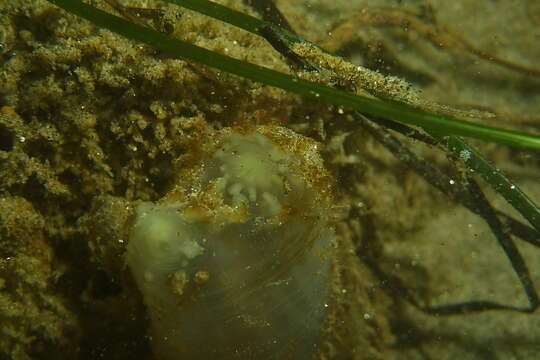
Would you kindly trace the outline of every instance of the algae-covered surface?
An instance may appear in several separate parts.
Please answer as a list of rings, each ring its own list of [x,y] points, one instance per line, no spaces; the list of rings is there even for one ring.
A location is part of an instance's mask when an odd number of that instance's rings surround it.
[[[343,110],[166,55],[146,45],[135,43],[66,13],[43,0],[9,0],[0,3],[0,359],[153,359],[147,335],[148,321],[140,295],[126,269],[124,257],[133,202],[158,200],[175,184],[177,167],[195,157],[202,141],[210,141],[216,132],[226,127],[270,124],[288,127],[319,142],[324,160],[336,183],[335,226],[337,231],[335,302],[330,303],[328,327],[318,358],[328,359],[540,359],[540,315],[498,311],[438,317],[421,312],[393,290],[356,253],[367,243],[374,261],[390,275],[399,279],[421,303],[434,305],[473,300],[488,300],[516,306],[528,305],[516,275],[486,223],[447,198],[371,137]],[[275,0],[276,4],[299,35],[355,63],[409,81],[424,100],[447,105],[460,111],[487,114],[481,123],[540,134],[540,46],[540,7],[537,1],[351,0]],[[265,40],[196,13],[150,0],[121,1],[121,5],[158,10],[143,13],[154,28],[203,47],[283,72],[292,72],[286,62]],[[474,143],[536,201],[540,202],[540,156],[492,144]],[[424,159],[456,177],[460,171],[440,148],[427,146],[399,135],[400,140]],[[534,283],[540,288],[540,249],[519,242]],[[495,207],[517,216],[485,183],[480,184]],[[220,0],[222,4],[259,17],[253,8],[237,0]],[[91,4],[114,13],[105,1],[93,0]]]

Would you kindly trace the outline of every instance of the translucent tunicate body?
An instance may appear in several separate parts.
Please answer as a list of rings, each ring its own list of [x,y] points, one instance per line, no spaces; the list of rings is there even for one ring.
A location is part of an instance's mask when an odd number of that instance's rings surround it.
[[[333,230],[330,224],[331,196],[329,177],[318,154],[316,143],[283,128],[268,126],[241,132],[231,129],[223,130],[216,143],[202,156],[200,166],[192,171],[186,171],[182,183],[157,203],[142,203],[137,207],[127,252],[127,263],[142,294],[151,318],[151,336],[154,352],[159,359],[310,359],[315,356],[322,337],[330,294],[331,263]]]

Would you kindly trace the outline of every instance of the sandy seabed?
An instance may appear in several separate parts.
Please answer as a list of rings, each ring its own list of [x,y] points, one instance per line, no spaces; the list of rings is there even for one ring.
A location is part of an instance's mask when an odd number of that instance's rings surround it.
[[[336,183],[337,267],[328,327],[318,358],[331,359],[536,359],[540,357],[540,316],[503,311],[445,317],[428,315],[417,310],[398,293],[389,291],[370,267],[357,256],[356,249],[367,243],[374,260],[389,274],[400,279],[421,302],[432,305],[482,299],[525,307],[527,300],[512,269],[485,222],[432,187],[364,131],[342,110],[175,58],[93,26],[43,1],[0,1],[0,359],[153,359],[147,335],[148,321],[142,300],[126,269],[124,258],[132,202],[159,200],[173,185],[178,164],[195,157],[203,142],[224,127],[268,124],[288,127],[321,143],[324,160]],[[276,4],[300,36],[334,51],[355,63],[407,80],[428,100],[464,110],[476,109],[496,114],[485,123],[539,134],[540,75],[525,70],[539,68],[540,8],[537,1],[409,0],[402,1],[280,0]],[[284,72],[291,72],[284,59],[262,39],[200,15],[155,1],[122,1],[127,6],[161,9],[159,18],[148,22],[158,29],[208,49]],[[475,142],[482,151],[533,198],[540,203],[540,157],[536,154]],[[400,136],[400,140],[426,160],[449,173],[459,173],[442,152]],[[540,249],[519,243],[534,282],[540,287]],[[498,209],[513,211],[482,182],[489,199]],[[256,11],[238,1],[218,1],[258,17]],[[111,12],[103,0],[91,3]],[[482,49],[482,57],[471,49]]]

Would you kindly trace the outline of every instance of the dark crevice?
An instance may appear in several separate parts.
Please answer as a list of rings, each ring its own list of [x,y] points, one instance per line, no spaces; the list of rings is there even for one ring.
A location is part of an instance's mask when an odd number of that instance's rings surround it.
[[[0,150],[8,152],[12,150],[14,146],[15,143],[14,138],[14,134],[6,127],[2,124],[0,124]]]
[[[36,139],[28,142],[26,148],[25,146],[25,151],[28,156],[42,160],[46,160],[52,163],[56,149],[50,142],[45,139]]]

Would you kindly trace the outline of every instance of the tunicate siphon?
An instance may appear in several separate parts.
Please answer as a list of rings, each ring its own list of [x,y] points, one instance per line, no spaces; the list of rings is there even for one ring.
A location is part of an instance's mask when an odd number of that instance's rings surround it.
[[[203,147],[197,160],[181,170],[175,187],[158,202],[141,202],[136,208],[126,256],[128,266],[142,295],[151,319],[150,337],[156,358],[166,360],[189,359],[310,359],[316,356],[325,325],[326,311],[330,297],[331,264],[334,232],[331,225],[332,181],[322,162],[316,142],[284,128],[275,126],[260,126],[248,128],[228,128],[220,131],[210,144]]]

